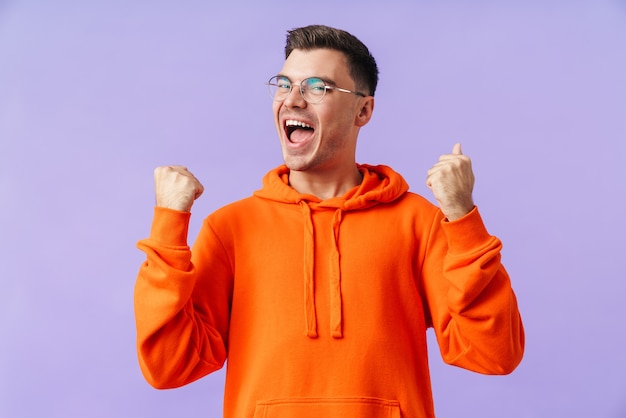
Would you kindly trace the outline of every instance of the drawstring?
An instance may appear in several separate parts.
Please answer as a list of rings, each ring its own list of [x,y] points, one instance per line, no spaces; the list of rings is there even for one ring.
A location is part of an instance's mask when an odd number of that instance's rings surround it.
[[[333,338],[342,338],[342,309],[341,286],[340,256],[338,248],[340,226],[343,213],[341,209],[337,209],[333,215],[332,230],[333,246],[331,250],[330,265],[331,276],[330,279],[330,318],[331,334]]]
[[[304,293],[305,335],[311,338],[317,338],[317,330],[314,271],[314,231],[310,209],[306,202],[301,201],[300,206],[302,210],[304,221],[303,265],[304,271]],[[343,213],[341,209],[337,209],[333,215],[331,232],[333,245],[331,251],[329,262],[329,266],[331,274],[330,281],[330,333],[333,338],[343,338],[341,284],[340,257],[338,244],[340,227]]]
[[[301,201],[300,205],[303,212],[304,220],[304,241],[303,248],[304,252],[303,256],[304,277],[305,335],[311,338],[317,338],[317,332],[314,287],[314,231],[311,216],[310,209],[306,202]]]

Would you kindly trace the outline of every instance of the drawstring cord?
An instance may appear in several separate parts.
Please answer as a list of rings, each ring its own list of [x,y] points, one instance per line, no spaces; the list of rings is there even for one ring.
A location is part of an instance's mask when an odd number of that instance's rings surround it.
[[[314,231],[311,216],[310,209],[306,202],[301,201],[300,206],[303,212],[304,220],[304,236],[303,251],[304,283],[305,335],[311,338],[317,338],[317,329],[315,305],[314,265]]]
[[[305,335],[310,338],[318,337],[317,329],[314,269],[314,231],[310,208],[305,201],[301,201],[300,205],[304,219],[303,267],[304,279],[304,297]],[[329,264],[331,274],[330,281],[330,333],[333,338],[343,338],[342,302],[341,291],[341,279],[339,245],[339,234],[343,213],[341,209],[337,209],[333,215],[331,232],[332,236],[332,245]]]
[[[338,250],[339,240],[339,234],[342,217],[342,209],[337,209],[333,215],[332,230],[333,246],[331,250],[330,265],[331,274],[330,283],[330,316],[331,336],[334,338],[343,338],[342,327],[342,308],[341,285],[340,255]]]

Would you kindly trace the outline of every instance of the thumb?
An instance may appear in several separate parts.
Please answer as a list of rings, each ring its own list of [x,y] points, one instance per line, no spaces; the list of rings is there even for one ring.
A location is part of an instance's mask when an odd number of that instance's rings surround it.
[[[461,143],[456,143],[453,147],[452,154],[461,155],[462,155]]]

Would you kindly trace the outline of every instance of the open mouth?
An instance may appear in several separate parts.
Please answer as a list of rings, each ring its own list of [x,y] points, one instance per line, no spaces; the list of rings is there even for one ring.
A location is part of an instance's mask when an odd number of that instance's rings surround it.
[[[310,125],[304,122],[296,120],[285,120],[285,131],[290,142],[295,143],[303,142],[310,138],[314,132],[314,128]]]

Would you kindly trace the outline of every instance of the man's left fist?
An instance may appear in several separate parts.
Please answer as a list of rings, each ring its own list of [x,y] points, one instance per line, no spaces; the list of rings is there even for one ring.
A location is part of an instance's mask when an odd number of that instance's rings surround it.
[[[440,156],[439,161],[429,169],[426,184],[431,190],[438,203],[441,210],[449,221],[453,221],[462,217],[471,211],[475,206],[473,202],[472,195],[474,183],[474,175],[472,169],[470,158],[462,154],[461,144],[457,143],[454,146],[451,154],[447,154]]]

